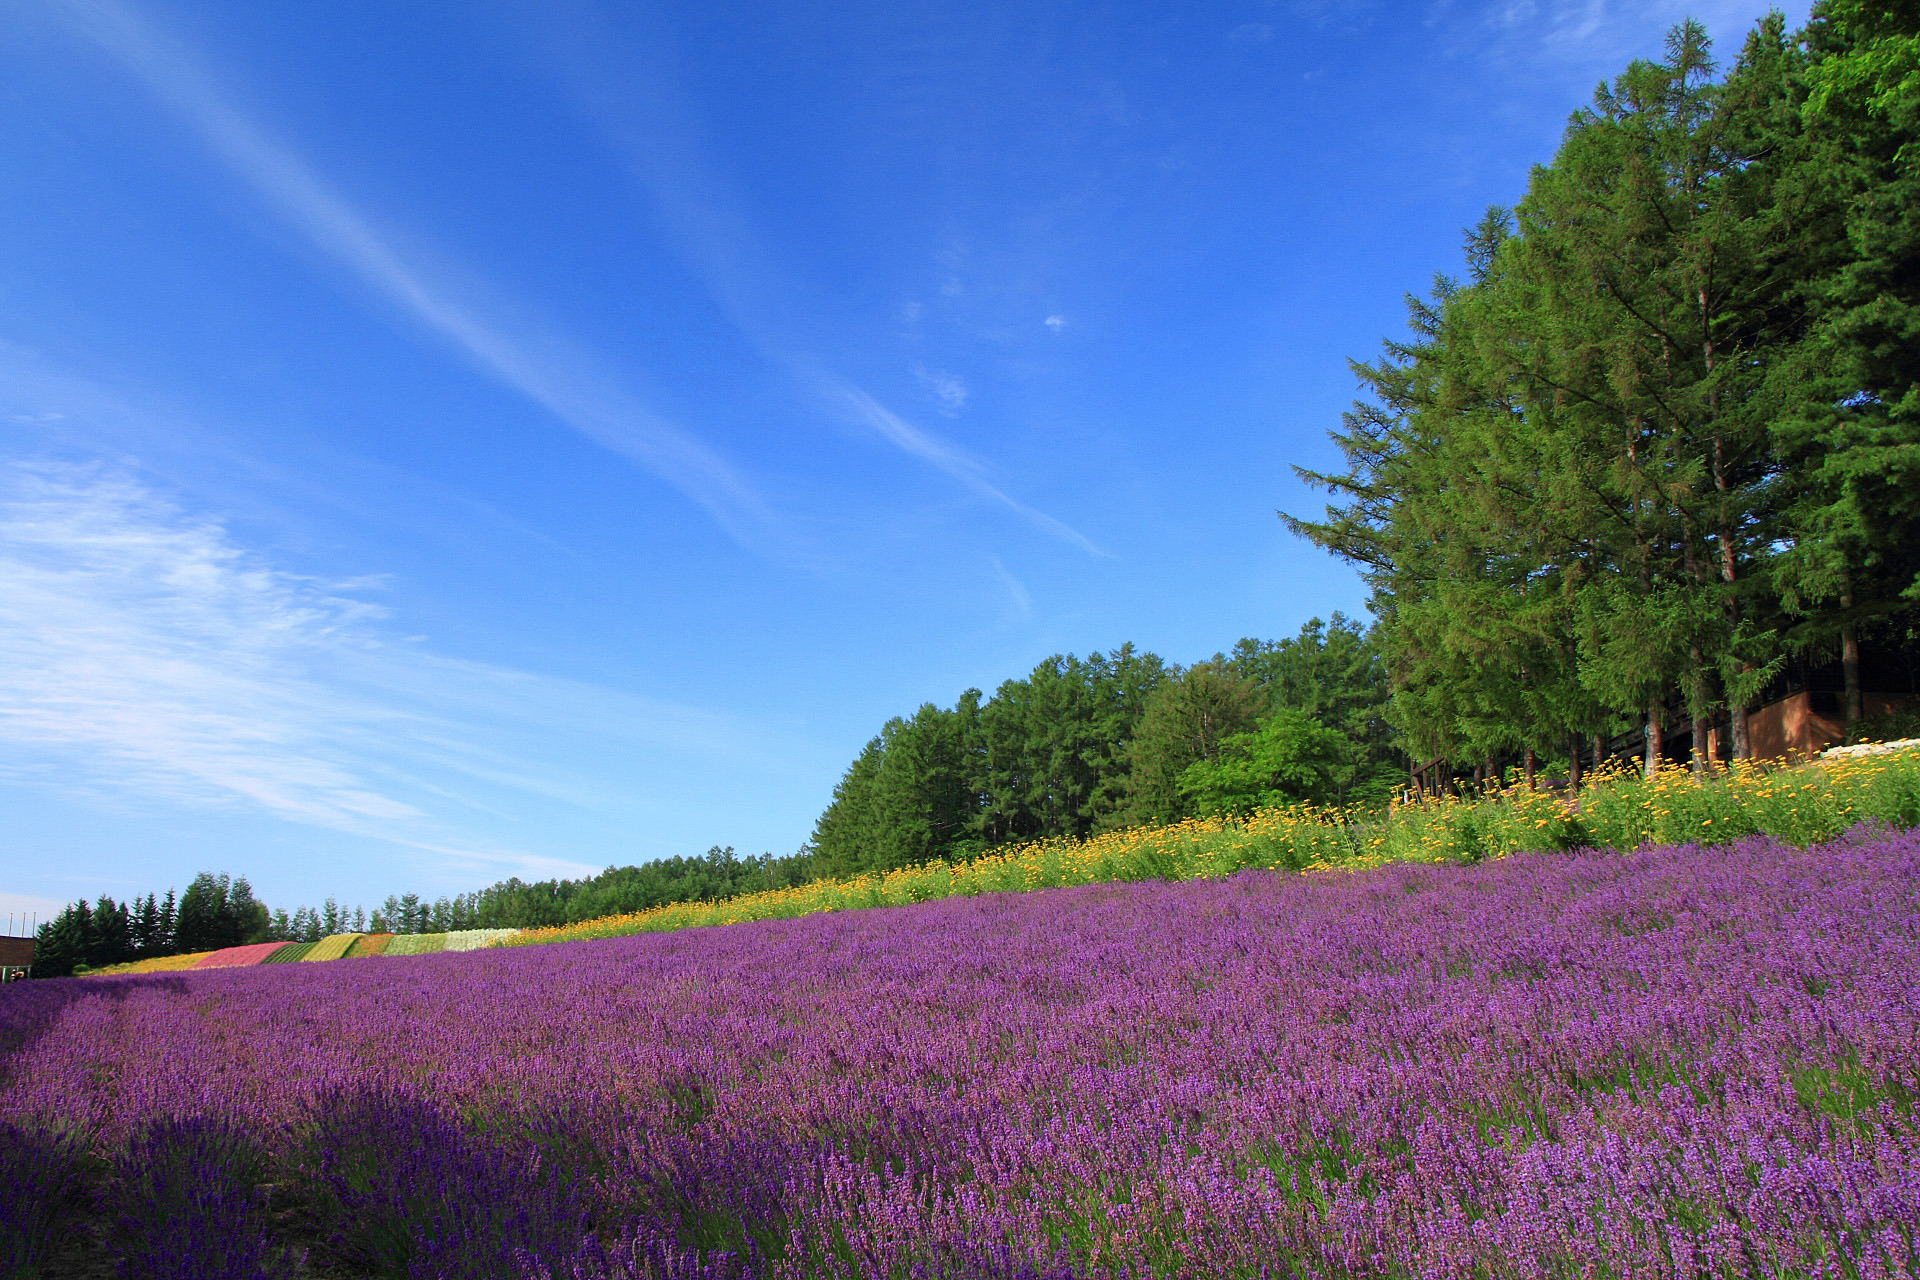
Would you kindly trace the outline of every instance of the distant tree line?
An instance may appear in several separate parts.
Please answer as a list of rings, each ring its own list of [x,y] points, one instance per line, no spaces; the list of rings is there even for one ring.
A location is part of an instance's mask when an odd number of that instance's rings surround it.
[[[1128,645],[1084,658],[1055,655],[986,696],[967,689],[949,709],[926,703],[910,716],[889,720],[853,761],[816,826],[808,848],[814,876],[843,876],[943,859],[967,859],[1004,845],[1060,836],[1083,837],[1118,828],[1294,801],[1342,802],[1383,798],[1406,774],[1385,716],[1389,686],[1373,637],[1361,626],[1336,613],[1330,624],[1315,618],[1295,637],[1277,642],[1241,641],[1231,652],[1182,668]]]
[[[807,855],[742,857],[729,848],[715,847],[702,857],[672,857],[636,866],[612,867],[590,878],[525,883],[513,878],[474,893],[426,900],[415,894],[391,896],[375,910],[346,909],[331,897],[318,908],[270,910],[257,899],[246,878],[210,873],[198,875],[176,901],[173,891],[119,902],[109,896],[72,903],[38,930],[33,977],[55,977],[132,961],[269,941],[309,942],[344,932],[430,933],[479,928],[529,927],[567,923],[678,902],[715,900],[805,882],[812,861]]]
[[[730,847],[714,847],[702,856],[674,856],[636,865],[610,867],[595,876],[574,880],[557,879],[528,883],[515,878],[446,902],[447,919],[462,928],[519,928],[549,926],[639,911],[673,903],[717,901],[747,893],[795,886],[813,879],[813,861],[807,854],[740,856]]]
[[[1912,645],[1920,578],[1920,7],[1855,0],[1821,0],[1804,31],[1789,34],[1777,12],[1753,29],[1732,68],[1720,76],[1698,23],[1674,28],[1663,61],[1634,63],[1571,119],[1554,162],[1536,169],[1518,206],[1492,210],[1466,237],[1466,274],[1410,301],[1411,336],[1355,370],[1368,394],[1335,434],[1346,468],[1300,474],[1336,495],[1323,520],[1292,519],[1293,528],[1362,567],[1392,692],[1389,717],[1417,758],[1466,762],[1554,753],[1577,760],[1583,742],[1640,728],[1649,767],[1662,755],[1664,733],[1689,734],[1698,768],[1713,724],[1724,722],[1734,757],[1751,755],[1748,712],[1785,662],[1839,663],[1846,722],[1862,718],[1861,644]]]

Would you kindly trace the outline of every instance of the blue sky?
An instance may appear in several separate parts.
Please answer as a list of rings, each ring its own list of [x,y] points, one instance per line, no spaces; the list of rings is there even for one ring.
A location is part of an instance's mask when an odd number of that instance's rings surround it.
[[[1273,512],[1318,509],[1288,468],[1334,461],[1325,433],[1354,394],[1345,359],[1370,356],[1486,204],[1512,201],[1598,79],[1659,50],[1664,28],[1689,12],[1708,22],[1726,57],[1763,6],[1741,0],[1433,3],[1233,0],[1172,5],[988,3],[598,5],[582,0],[294,6],[146,0],[22,0],[0,19],[0,911],[179,886],[202,868],[243,873],[275,905],[437,893],[732,845],[744,853],[796,849],[851,756],[887,716],[1023,673],[1047,654],[1137,644],[1181,663],[1363,603],[1354,574],[1286,534]]]

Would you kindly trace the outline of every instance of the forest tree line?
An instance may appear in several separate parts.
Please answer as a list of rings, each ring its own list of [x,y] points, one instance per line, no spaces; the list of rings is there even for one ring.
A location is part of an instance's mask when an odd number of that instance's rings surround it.
[[[1250,809],[1289,800],[1339,803],[1386,796],[1406,775],[1384,714],[1389,689],[1374,639],[1366,629],[1336,613],[1329,624],[1315,618],[1294,637],[1270,643],[1244,639],[1230,651],[1184,668],[1126,645],[1106,654],[1050,656],[1022,678],[1005,681],[988,697],[967,689],[949,709],[926,703],[910,716],[889,720],[853,761],[816,826],[809,847],[814,875],[844,876],[941,860],[967,859],[1004,845]]]
[[[1638,729],[1649,766],[1663,755],[1663,734],[1689,735],[1696,768],[1717,724],[1736,758],[1751,756],[1748,714],[1786,663],[1840,664],[1845,721],[1863,716],[1862,644],[1911,651],[1920,589],[1920,9],[1852,0],[1822,0],[1803,32],[1789,33],[1778,13],[1760,22],[1723,76],[1698,23],[1674,28],[1661,62],[1635,62],[1571,119],[1553,163],[1537,167],[1518,206],[1492,209],[1466,236],[1465,274],[1409,301],[1411,335],[1355,369],[1367,393],[1334,434],[1345,469],[1300,474],[1335,495],[1322,520],[1291,519],[1291,527],[1362,568],[1392,689],[1389,717],[1415,759],[1463,763],[1540,753],[1579,759],[1582,744]]]

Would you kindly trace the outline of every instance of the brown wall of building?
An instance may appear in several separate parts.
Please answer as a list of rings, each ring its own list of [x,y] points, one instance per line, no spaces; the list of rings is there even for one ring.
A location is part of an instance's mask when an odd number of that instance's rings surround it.
[[[0,937],[0,967],[29,966],[33,961],[35,942],[33,938]]]
[[[1804,690],[1754,711],[1749,718],[1749,733],[1753,756],[1757,759],[1774,759],[1792,756],[1810,758],[1826,748],[1844,741],[1845,731],[1843,720],[1839,715],[1825,715],[1813,711],[1811,694]],[[1908,704],[1912,700],[1900,694],[1862,693],[1863,714],[1873,716],[1888,713]]]

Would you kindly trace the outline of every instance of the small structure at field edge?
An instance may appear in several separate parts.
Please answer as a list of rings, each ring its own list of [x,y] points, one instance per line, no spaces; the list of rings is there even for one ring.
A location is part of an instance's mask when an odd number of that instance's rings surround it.
[[[37,940],[31,937],[0,937],[0,981],[10,981],[25,977],[33,962]]]

